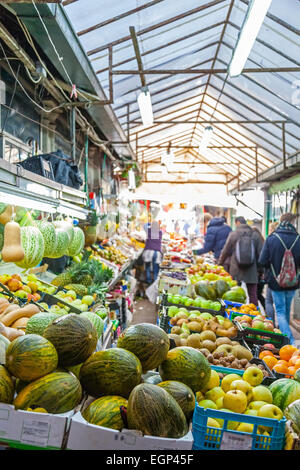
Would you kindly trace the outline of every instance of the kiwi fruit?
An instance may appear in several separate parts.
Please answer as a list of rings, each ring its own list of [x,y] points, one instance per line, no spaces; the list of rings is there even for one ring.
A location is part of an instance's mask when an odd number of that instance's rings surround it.
[[[171,334],[173,335],[177,335],[177,336],[181,334],[182,332],[181,327],[179,326],[175,326],[171,328]]]
[[[199,322],[193,321],[189,323],[188,322],[187,327],[188,327],[190,331],[194,331],[200,333],[202,330],[202,326]]]
[[[210,340],[206,340],[202,341],[202,347],[207,349],[211,352],[213,352],[216,348],[216,346],[214,342]]]
[[[204,330],[206,331],[202,331],[200,335],[201,337],[201,341],[208,340],[215,342],[216,340],[216,336],[214,332],[210,330]]]
[[[241,345],[237,345],[232,347],[232,352],[238,360],[239,359],[247,359],[249,362],[253,357],[253,356],[250,350],[249,350],[245,347]]]
[[[191,334],[187,339],[187,346],[192,347],[198,349],[199,349],[202,347],[201,340],[201,335],[197,333],[193,334]]]
[[[226,337],[220,337],[216,339],[216,342],[215,340],[217,346],[219,346],[223,344],[227,344],[232,345],[232,340],[231,342],[230,338]]]

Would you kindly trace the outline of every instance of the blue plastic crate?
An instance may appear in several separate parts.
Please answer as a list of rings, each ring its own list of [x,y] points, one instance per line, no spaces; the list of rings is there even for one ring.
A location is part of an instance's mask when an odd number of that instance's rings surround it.
[[[194,441],[193,450],[222,450],[222,440],[225,433],[230,433],[232,440],[236,442],[241,441],[241,436],[246,436],[250,437],[250,443],[247,437],[247,441],[238,443],[242,451],[243,447],[250,450],[282,450],[284,445],[285,435],[285,429],[286,419],[284,418],[280,421],[273,419],[222,411],[209,408],[205,409],[196,404],[196,406],[193,417],[193,423],[192,430]],[[246,433],[228,428],[228,423],[233,421],[238,422],[249,423],[254,425],[252,433]],[[211,427],[207,426],[207,418],[219,419],[223,419],[223,426],[219,428]],[[262,426],[270,428],[270,436],[264,435],[258,433],[258,426]]]
[[[225,300],[223,300],[224,304],[225,302],[226,308],[231,307],[233,308],[234,307],[238,308],[246,304],[234,302]],[[258,312],[260,312],[260,309],[258,305],[257,308]]]

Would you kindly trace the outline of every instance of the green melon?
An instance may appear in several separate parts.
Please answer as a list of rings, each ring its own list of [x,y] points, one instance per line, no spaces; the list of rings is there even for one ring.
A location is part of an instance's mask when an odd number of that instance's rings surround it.
[[[158,369],[163,381],[172,380],[182,382],[192,389],[194,393],[204,388],[210,379],[211,371],[210,364],[202,353],[196,349],[186,346],[182,346],[170,350],[165,361],[164,360]]]
[[[104,328],[104,322],[99,316],[92,312],[84,312],[79,315],[90,320],[96,329],[98,337],[98,339],[100,338],[103,332]]]
[[[11,342],[6,351],[6,367],[12,375],[24,381],[32,381],[50,373],[57,367],[58,361],[58,356],[55,348],[51,342],[41,336],[34,334],[27,335],[21,336]]]
[[[140,383],[142,370],[141,364],[138,358],[132,353],[120,348],[113,348],[96,352],[83,364],[80,370],[80,381],[84,390],[92,396],[96,398],[107,395],[118,395],[127,398],[134,387]]]
[[[4,366],[6,359],[6,351],[10,343],[10,342],[6,337],[1,334],[0,335],[0,364],[3,364]]]
[[[14,394],[14,384],[12,379],[7,369],[2,365],[0,365],[0,403],[4,403],[11,404],[13,400]]]
[[[74,366],[83,362],[95,351],[98,339],[97,331],[91,321],[81,315],[73,314],[67,314],[56,319],[46,327],[43,336],[51,342],[57,350],[59,365],[65,367]]]
[[[56,238],[56,242],[54,250],[49,258],[55,258],[53,259],[59,258],[67,254],[67,253],[70,240],[67,230],[66,232],[65,230],[58,228],[55,229]]]
[[[44,257],[48,257],[51,256],[55,249],[56,245],[56,233],[54,225],[50,222],[45,221],[47,220],[42,220],[40,221],[36,221],[35,224],[42,234],[44,241]]]
[[[72,257],[77,255],[81,252],[84,247],[85,241],[85,236],[83,230],[79,227],[74,227],[74,235],[73,239],[68,248],[68,250],[67,254]]]
[[[31,226],[21,227],[21,242],[25,255],[23,260],[19,262],[15,263],[19,267],[27,269],[32,268],[38,265],[42,261],[44,254],[44,239],[42,234],[38,228]]]
[[[49,324],[54,320],[58,318],[58,315],[54,313],[48,312],[41,312],[30,317],[27,323],[25,333],[28,334],[32,334],[43,335],[44,331]]]
[[[189,420],[192,418],[195,407],[196,402],[195,400],[195,396],[192,390],[188,386],[181,382],[175,381],[165,381],[158,384],[157,385],[165,390],[172,395],[172,396],[177,402],[186,416],[187,420]]]
[[[158,384],[162,382],[162,380],[159,374],[155,372],[149,376],[142,376],[143,382],[146,383],[154,384]]]
[[[121,430],[125,427],[121,414],[120,407],[127,407],[127,401],[125,398],[118,396],[104,396],[94,401],[83,411],[82,415],[85,420],[92,424],[117,430]]]
[[[291,379],[287,379],[279,379],[275,381],[269,386],[269,390],[271,391],[273,399],[273,404],[279,407],[283,412],[288,406],[288,405],[297,400],[300,399],[300,383],[295,380]]]
[[[65,372],[53,372],[30,383],[21,390],[16,397],[13,403],[16,409],[20,409],[25,410],[34,407],[41,407],[47,410],[48,413],[58,414],[67,412],[72,410],[80,403],[82,396],[82,389],[79,380],[72,374]]]
[[[167,438],[182,438],[188,431],[188,425],[184,413],[172,395],[162,388],[156,385],[143,383],[136,386],[132,391],[128,399],[127,414],[128,427],[142,432],[145,435]]]
[[[169,337],[162,329],[155,325],[148,323],[140,323],[142,324],[133,325],[127,328],[118,338],[117,347],[123,348],[130,351],[138,357],[142,364],[143,372],[157,368],[166,358],[170,345]]]

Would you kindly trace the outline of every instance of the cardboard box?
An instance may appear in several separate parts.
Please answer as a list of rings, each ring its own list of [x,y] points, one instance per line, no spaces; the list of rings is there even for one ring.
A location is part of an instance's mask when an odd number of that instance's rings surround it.
[[[148,436],[144,436],[138,435],[135,431],[126,429],[118,431],[90,424],[83,418],[79,411],[71,419],[71,423],[67,440],[66,449],[73,450],[191,450],[193,445],[193,437],[190,430],[187,435],[180,439],[171,439]]]
[[[71,417],[74,413],[74,411],[56,415],[44,413],[31,412],[20,410],[15,410],[13,405],[7,405],[0,402],[0,442],[8,443],[10,447],[32,449],[61,449],[64,443],[65,437]]]

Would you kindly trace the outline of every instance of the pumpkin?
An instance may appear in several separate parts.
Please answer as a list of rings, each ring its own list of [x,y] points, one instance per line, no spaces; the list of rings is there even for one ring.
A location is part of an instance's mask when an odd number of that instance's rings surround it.
[[[52,372],[57,367],[58,361],[58,356],[54,346],[46,339],[38,335],[31,334],[20,337],[11,342],[6,351],[6,366],[10,373],[16,377],[24,381],[32,381]]]
[[[97,331],[93,324],[88,319],[76,314],[66,314],[68,315],[61,316],[54,320],[45,329],[43,336],[51,342],[56,348],[58,355],[59,365],[65,367],[74,366],[83,362],[95,351],[98,339]]]
[[[0,365],[0,402],[3,403],[11,404],[13,400],[14,394],[14,384],[12,379],[7,369],[2,365]]]
[[[125,426],[122,417],[120,409],[121,406],[127,407],[127,401],[125,398],[118,396],[104,396],[93,401],[82,413],[83,418],[91,424],[109,428],[121,431]]]
[[[166,359],[168,351],[169,351],[170,343],[168,335],[162,329],[155,325],[147,323],[143,323],[141,324],[133,325],[127,328],[118,338],[117,347],[123,348],[130,351],[138,357],[142,365],[143,371],[144,373],[148,371],[156,368]]]
[[[43,236],[39,229],[33,226],[21,227],[21,239],[22,247],[24,251],[25,255],[23,260],[19,262],[16,262],[17,266],[26,269],[32,268],[38,265],[42,261],[44,254],[44,241]]]
[[[63,413],[73,410],[80,402],[82,397],[82,389],[79,380],[72,374],[65,372],[52,372],[26,385],[17,395],[13,403],[16,409],[20,409],[25,410],[34,407],[42,407],[50,413],[56,414]]]
[[[143,383],[136,386],[130,394],[127,407],[127,419],[129,429],[139,430],[145,435],[167,438],[182,438],[188,431],[188,425],[184,413],[172,395],[162,388],[156,385]]]
[[[273,404],[279,407],[283,411],[293,402],[300,399],[300,383],[295,380],[283,378],[284,379],[279,379],[270,384],[269,389],[271,391],[273,399]]]
[[[106,395],[119,395],[127,398],[134,387],[140,383],[141,379],[142,367],[138,358],[132,353],[120,348],[112,348],[110,349],[96,352],[88,359],[83,364],[80,370],[79,378],[84,390],[92,396],[96,398]]]
[[[11,221],[6,224],[4,230],[4,244],[2,250],[2,258],[3,262],[19,262],[23,260],[25,255],[21,242],[21,229],[18,223]]]
[[[166,360],[162,362],[158,369],[163,381],[172,380],[182,382],[191,388],[194,393],[204,388],[210,379],[211,371],[209,362],[201,352],[191,347],[185,346],[172,349],[168,352]]]
[[[189,420],[192,418],[195,407],[195,396],[192,390],[186,385],[181,382],[175,381],[165,381],[158,384],[157,385],[165,390],[172,395],[181,408],[185,415],[187,420]]]

